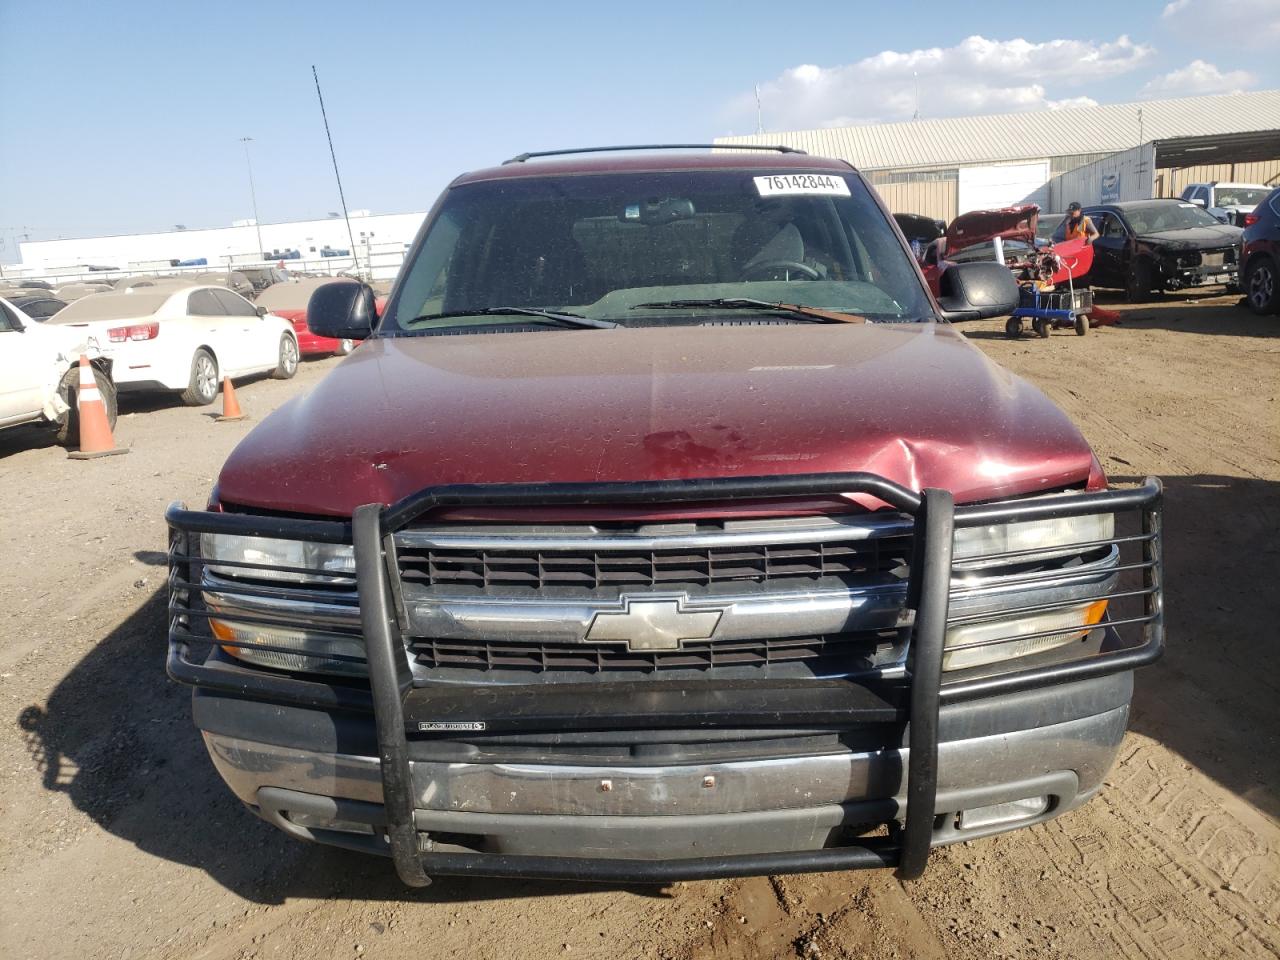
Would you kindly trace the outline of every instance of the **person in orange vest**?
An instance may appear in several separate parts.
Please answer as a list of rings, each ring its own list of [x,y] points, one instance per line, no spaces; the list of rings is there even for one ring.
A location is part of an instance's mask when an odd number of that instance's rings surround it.
[[[1087,244],[1091,244],[1100,234],[1089,217],[1083,214],[1081,204],[1073,201],[1068,207],[1068,215],[1066,223],[1065,238],[1068,241],[1083,238]]]

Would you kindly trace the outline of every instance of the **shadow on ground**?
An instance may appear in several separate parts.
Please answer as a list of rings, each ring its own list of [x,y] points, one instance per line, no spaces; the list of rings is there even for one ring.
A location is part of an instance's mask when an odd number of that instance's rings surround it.
[[[166,596],[158,592],[93,648],[52,691],[45,708],[31,704],[16,719],[48,790],[63,792],[99,826],[153,856],[201,869],[224,887],[249,900],[270,905],[294,898],[396,899],[439,902],[550,896],[600,888],[589,884],[452,879],[423,890],[407,889],[398,879],[389,860],[293,841],[248,812],[221,782],[191,721],[190,690],[169,681],[164,671],[163,640],[166,629]],[[655,887],[626,887],[632,894],[666,896]]]
[[[1155,296],[1147,303],[1128,304],[1120,292],[1105,290],[1094,291],[1098,305],[1120,312],[1118,331],[1161,329],[1194,334],[1264,338],[1280,337],[1280,317],[1255,315],[1248,308],[1238,305],[1238,297],[1224,295],[1220,288],[1213,288],[1209,293],[1183,292]],[[978,327],[964,322],[957,326],[971,340],[1007,340],[1003,331]],[[1051,337],[1076,337],[1073,328],[1053,329]],[[1030,343],[1038,340],[1026,321],[1021,339]],[[1102,329],[1105,335],[1107,328],[1092,328],[1089,335],[1094,335]]]
[[[1138,673],[1130,727],[1166,746],[1225,787],[1273,817],[1280,817],[1280,676],[1273,667],[1280,628],[1280,483],[1258,479],[1202,475],[1165,478],[1164,533],[1166,654],[1159,663]],[[1112,477],[1117,484],[1139,478]]]
[[[46,423],[30,424],[0,429],[0,459],[29,450],[42,449],[57,446],[54,427]]]

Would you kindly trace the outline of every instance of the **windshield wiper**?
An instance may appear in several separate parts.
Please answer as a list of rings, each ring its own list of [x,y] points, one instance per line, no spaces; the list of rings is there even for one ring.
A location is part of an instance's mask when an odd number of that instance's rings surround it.
[[[795,317],[815,322],[836,323],[867,323],[866,317],[859,315],[798,304],[771,302],[749,298],[715,298],[711,299],[684,299],[650,302],[633,305],[630,309],[717,309],[740,310],[767,310],[785,313]]]
[[[618,323],[611,321],[594,319],[572,313],[551,311],[525,307],[487,307],[478,309],[451,311],[422,315],[415,318],[413,323],[443,319],[488,316],[514,315],[532,317],[557,323],[567,327],[602,329],[619,327]]]

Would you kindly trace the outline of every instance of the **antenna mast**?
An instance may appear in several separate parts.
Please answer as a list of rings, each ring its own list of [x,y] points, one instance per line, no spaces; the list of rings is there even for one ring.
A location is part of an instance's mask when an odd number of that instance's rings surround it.
[[[355,269],[359,272],[356,247],[346,205],[337,162],[316,68],[312,65],[313,74],[329,147],[340,199],[341,206],[349,237],[349,246]]]

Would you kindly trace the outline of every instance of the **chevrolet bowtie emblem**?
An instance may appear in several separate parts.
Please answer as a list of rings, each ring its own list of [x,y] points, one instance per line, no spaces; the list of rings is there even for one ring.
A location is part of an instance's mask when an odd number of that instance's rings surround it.
[[[637,600],[623,597],[625,612],[596,614],[586,635],[587,642],[626,641],[630,650],[677,650],[685,640],[710,640],[723,613],[720,609],[685,611],[679,598],[672,598]]]

